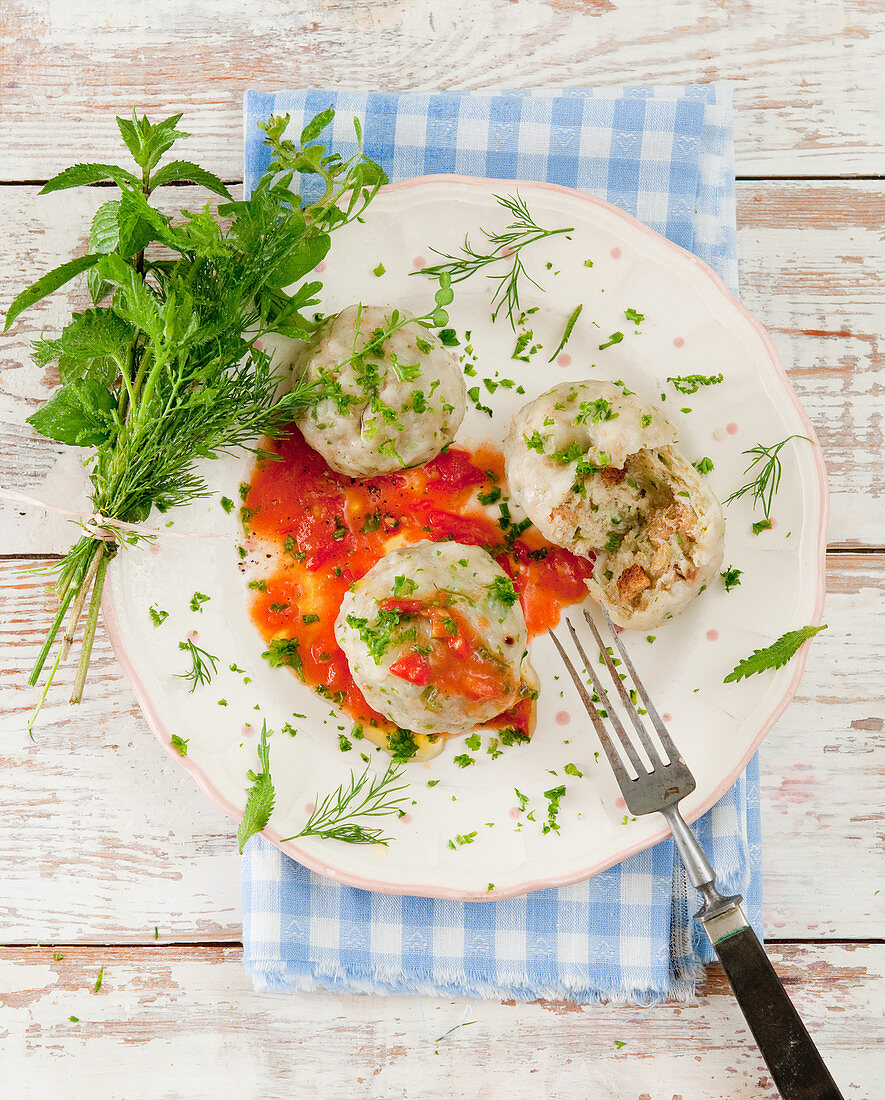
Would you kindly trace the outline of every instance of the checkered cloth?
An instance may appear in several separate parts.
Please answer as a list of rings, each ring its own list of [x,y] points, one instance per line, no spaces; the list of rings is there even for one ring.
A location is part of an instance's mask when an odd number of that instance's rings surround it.
[[[244,954],[247,969],[259,990],[332,989],[340,991],[419,992],[476,997],[598,999],[644,1003],[690,996],[711,949],[691,916],[699,904],[671,842],[662,843],[584,882],[502,901],[469,903],[376,894],[338,884],[311,873],[261,838],[251,840],[243,862]],[[315,113],[333,104],[338,114],[324,139],[345,158],[355,152],[352,116],[361,119],[365,152],[382,165],[392,182],[431,173],[548,181],[590,192],[615,204],[706,261],[737,291],[731,94],[728,87],[705,85],[485,93],[374,93],[319,91],[268,94],[250,91],[245,96],[245,187],[248,195],[270,159],[255,122],[275,113],[290,113],[295,134]],[[695,827],[726,893],[742,892],[757,931],[761,922],[759,786],[755,757],[744,776]],[[301,188],[305,199],[313,196],[310,177]]]

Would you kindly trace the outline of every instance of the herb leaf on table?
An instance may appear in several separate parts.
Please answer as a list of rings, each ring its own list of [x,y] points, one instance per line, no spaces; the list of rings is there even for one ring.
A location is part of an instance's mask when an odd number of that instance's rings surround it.
[[[766,648],[755,650],[749,657],[742,659],[734,669],[724,679],[724,683],[736,682],[743,678],[760,673],[769,669],[777,669],[786,664],[798,651],[804,643],[823,630],[827,629],[827,624],[816,626],[807,626],[787,632]]]
[[[28,681],[35,685],[66,617],[64,635],[46,687],[67,655],[84,612],[86,617],[71,702],[80,702],[87,673],[107,566],[122,545],[150,538],[120,525],[143,522],[153,507],[163,512],[209,492],[196,463],[251,444],[256,437],[273,432],[321,396],[321,387],[298,383],[280,395],[280,377],[260,339],[269,332],[306,340],[317,326],[308,316],[323,284],[308,277],[330,249],[330,232],[360,216],[386,178],[380,167],[359,151],[345,161],[313,141],[334,117],[329,109],[308,124],[297,143],[284,137],[290,117],[273,117],[261,125],[274,158],[249,199],[183,211],[177,222],[149,202],[156,188],[183,181],[194,182],[229,200],[227,188],[217,176],[187,161],[159,162],[182,136],[178,114],[154,124],[145,116],[116,120],[138,172],[115,164],[80,164],[61,172],[44,186],[45,193],[112,179],[121,195],[101,205],[91,223],[90,252],[49,272],[17,296],[6,313],[6,329],[20,313],[85,271],[95,308],[76,313],[57,338],[36,340],[31,351],[39,367],[57,363],[63,386],[29,420],[36,431],[57,441],[87,448],[92,505],[105,537],[88,530],[59,562],[55,587],[61,605]],[[292,184],[301,171],[320,176],[326,188],[318,201],[304,207]]]

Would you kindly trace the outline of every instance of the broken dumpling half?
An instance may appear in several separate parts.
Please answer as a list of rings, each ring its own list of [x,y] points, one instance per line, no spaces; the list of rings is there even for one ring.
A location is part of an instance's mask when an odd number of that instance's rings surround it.
[[[431,460],[453,439],[466,411],[465,384],[456,357],[419,323],[407,324],[384,336],[396,320],[410,315],[386,307],[354,305],[327,319],[298,354],[292,366],[299,377],[324,385],[328,396],[300,414],[297,423],[307,442],[337,471],[354,477],[372,477]]]
[[[459,734],[494,718],[524,698],[536,695],[534,674],[528,662],[525,621],[511,580],[482,548],[450,542],[435,543],[425,541],[387,553],[345,596],[335,626],[336,636],[348,660],[353,677],[370,705],[401,727],[424,734]]]
[[[620,626],[646,630],[683,611],[720,569],[723,555],[724,523],[721,506],[696,470],[672,448],[677,440],[676,430],[657,407],[641,402],[621,385],[595,380],[561,384],[525,406],[517,413],[505,444],[506,470],[512,493],[541,532],[553,542],[583,556],[595,556],[594,570],[587,587]]]

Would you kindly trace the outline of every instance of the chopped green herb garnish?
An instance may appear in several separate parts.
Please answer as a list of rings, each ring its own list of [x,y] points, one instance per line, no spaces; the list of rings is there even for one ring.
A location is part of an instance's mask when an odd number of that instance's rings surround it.
[[[748,657],[743,659],[724,679],[724,683],[736,682],[745,677],[757,674],[769,669],[777,669],[786,664],[798,651],[805,642],[827,628],[826,624],[819,626],[807,626],[787,632],[766,648],[756,650]]]

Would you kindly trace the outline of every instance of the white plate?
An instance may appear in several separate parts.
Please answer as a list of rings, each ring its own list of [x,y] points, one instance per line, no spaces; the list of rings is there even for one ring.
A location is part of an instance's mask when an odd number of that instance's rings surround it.
[[[491,284],[479,275],[457,286],[450,323],[461,333],[469,329],[480,375],[510,377],[525,386],[525,397],[503,387],[482,399],[495,410],[494,420],[470,408],[458,441],[502,440],[517,407],[561,380],[593,376],[619,380],[654,402],[666,391],[664,409],[679,428],[683,454],[715,461],[711,485],[722,499],[744,482],[744,448],[798,434],[816,438],[765,332],[706,265],[613,206],[556,186],[441,176],[384,188],[360,223],[338,232],[324,270],[323,310],[328,314],[354,302],[394,304],[422,313],[432,301],[433,283],[410,273],[432,259],[431,247],[455,252],[467,233],[479,245],[479,227],[501,228],[508,219],[493,197],[519,190],[540,225],[575,229],[533,246],[528,267],[545,292],[525,284],[523,307],[540,306],[531,319],[535,340],[547,348],[528,364],[511,360],[515,340],[505,316],[490,323]],[[163,539],[150,551],[122,552],[112,567],[105,617],[113,645],[155,733],[213,800],[235,819],[241,817],[262,719],[275,731],[291,720],[300,731],[295,739],[279,732],[270,740],[276,807],[267,836],[275,842],[300,830],[317,793],[330,792],[362,765],[357,750],[339,751],[338,733],[352,724],[283,669],[272,669],[259,657],[265,646],[249,619],[244,579],[237,567],[238,518],[219,507],[222,494],[235,499],[252,463],[248,456],[205,464],[214,496],[174,513],[174,532],[226,534],[230,539]],[[488,900],[588,877],[663,838],[667,831],[657,815],[629,821],[595,735],[545,636],[532,642],[532,661],[541,678],[537,730],[531,743],[492,759],[482,748],[473,767],[458,768],[451,759],[464,748],[457,739],[429,763],[407,765],[413,803],[405,817],[389,821],[390,846],[358,846],[316,839],[281,845],[285,851],[318,872],[356,886],[398,893]],[[751,503],[746,497],[727,508],[726,563],[744,570],[741,586],[727,594],[717,580],[682,617],[655,631],[654,645],[643,635],[625,634],[641,675],[697,779],[697,790],[683,804],[690,820],[708,809],[733,782],[796,690],[804,662],[802,654],[787,667],[731,685],[722,679],[742,657],[790,629],[818,621],[822,610],[827,493],[819,446],[799,440],[783,449],[783,483],[774,508],[776,529],[753,536]],[[196,628],[200,644],[221,658],[214,683],[188,694],[179,642]],[[726,381],[684,398],[664,381],[668,375],[721,373]],[[566,784],[559,817],[561,832],[541,832],[547,806],[543,791]],[[584,308],[560,362],[546,363],[577,303]],[[154,627],[147,611],[152,602],[170,613],[162,627]],[[637,334],[623,315],[628,306],[646,315]],[[190,741],[185,760],[169,744],[173,732]],[[197,614],[188,607],[195,590],[212,597]],[[530,797],[526,814],[518,814],[514,787]],[[476,831],[474,842],[451,849],[449,840]],[[624,340],[600,352],[597,346],[618,330]],[[382,772],[388,758],[373,752],[373,767]],[[228,670],[231,663],[245,669],[252,682]],[[563,774],[572,762],[584,777]],[[372,275],[380,260],[387,273]]]

